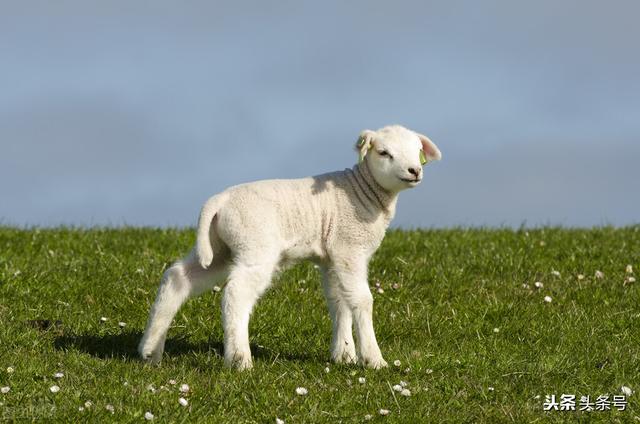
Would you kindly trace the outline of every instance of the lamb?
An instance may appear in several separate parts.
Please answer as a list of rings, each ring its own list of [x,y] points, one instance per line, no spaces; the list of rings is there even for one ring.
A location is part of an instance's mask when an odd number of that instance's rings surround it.
[[[439,149],[428,137],[395,124],[375,131],[366,130],[361,133],[356,145],[360,160],[353,168],[301,179],[261,181],[234,186],[210,198],[201,210],[198,224],[196,245],[189,255],[173,264],[164,274],[138,350],[143,359],[155,363],[161,360],[168,328],[181,305],[188,299],[226,282],[221,302],[225,365],[243,370],[252,367],[248,330],[250,315],[256,302],[269,287],[274,274],[300,259],[311,259],[321,270],[323,288],[332,322],[331,359],[338,363],[357,363],[376,369],[387,366],[377,342],[372,321],[373,299],[367,280],[367,267],[370,259],[379,246],[394,215],[398,192],[416,186],[423,180],[422,164],[442,158]],[[353,325],[357,336],[357,352],[352,333]]]

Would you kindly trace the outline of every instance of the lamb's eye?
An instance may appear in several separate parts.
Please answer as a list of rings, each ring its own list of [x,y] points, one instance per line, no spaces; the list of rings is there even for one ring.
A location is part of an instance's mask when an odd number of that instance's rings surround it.
[[[385,150],[383,150],[377,153],[381,154],[379,155],[385,157],[390,157],[388,158],[393,159],[393,156],[389,154],[389,152]]]

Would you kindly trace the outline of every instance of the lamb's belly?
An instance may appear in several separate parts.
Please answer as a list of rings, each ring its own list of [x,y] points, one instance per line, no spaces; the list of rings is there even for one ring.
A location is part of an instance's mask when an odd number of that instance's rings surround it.
[[[301,260],[308,259],[316,260],[318,259],[322,259],[323,253],[321,246],[309,243],[297,243],[290,246],[283,251],[281,263],[282,266],[287,266],[295,263]]]

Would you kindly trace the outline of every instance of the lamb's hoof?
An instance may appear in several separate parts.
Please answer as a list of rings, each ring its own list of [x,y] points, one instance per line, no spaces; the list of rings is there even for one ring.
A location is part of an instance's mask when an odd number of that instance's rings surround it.
[[[141,359],[145,362],[156,365],[160,364],[162,357],[163,351],[159,349],[153,350],[141,346],[138,350]]]
[[[232,358],[225,358],[225,366],[230,368],[234,368],[240,371],[249,370],[253,368],[253,364],[252,361],[251,356],[241,355],[236,355]]]
[[[352,352],[345,351],[341,352],[337,352],[332,354],[332,361],[337,364],[356,364],[357,362],[357,358],[355,352]]]
[[[209,252],[199,252],[198,255],[198,259],[200,266],[204,269],[208,269],[213,260],[213,252],[211,251]]]
[[[381,357],[379,358],[375,358],[363,359],[361,362],[365,367],[373,369],[380,369],[388,367],[388,363]]]

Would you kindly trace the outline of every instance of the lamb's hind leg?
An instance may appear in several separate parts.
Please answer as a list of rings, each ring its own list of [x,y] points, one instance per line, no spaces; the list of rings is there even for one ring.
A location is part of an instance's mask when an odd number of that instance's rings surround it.
[[[156,363],[161,360],[168,329],[175,315],[181,306],[188,298],[196,296],[210,289],[215,285],[224,282],[228,274],[225,264],[213,265],[208,269],[203,269],[192,252],[188,257],[173,264],[164,274],[142,338],[138,347],[139,353],[143,359]]]
[[[256,302],[269,286],[276,264],[275,260],[260,261],[259,263],[246,261],[237,257],[229,275],[229,280],[225,288],[222,299],[222,321],[224,332],[224,357],[226,366],[235,367],[241,370],[252,368],[252,362],[249,341],[248,327],[251,312]]]
[[[332,322],[332,329],[331,356],[332,360],[337,363],[354,363],[357,361],[355,345],[352,330],[353,316],[350,308],[343,297],[339,286],[340,282],[335,274],[330,273],[326,268],[322,268],[322,276],[324,292]]]

